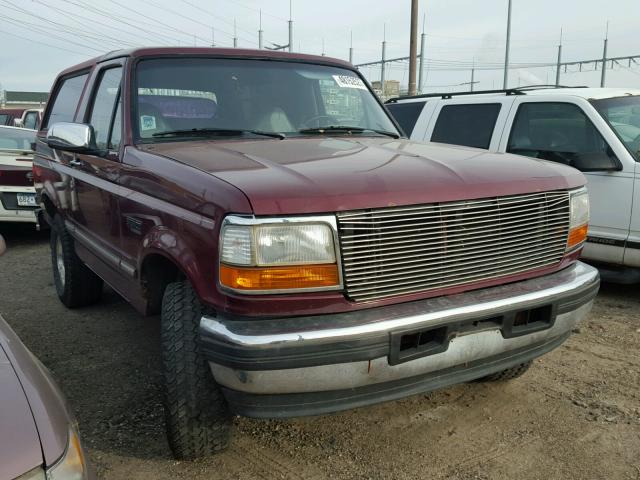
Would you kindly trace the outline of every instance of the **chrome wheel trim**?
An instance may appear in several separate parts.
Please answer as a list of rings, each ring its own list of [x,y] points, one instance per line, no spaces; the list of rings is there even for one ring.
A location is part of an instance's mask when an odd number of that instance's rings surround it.
[[[55,250],[56,260],[56,267],[61,285],[64,287],[65,283],[65,274],[64,255],[63,251],[62,244],[60,237],[58,236],[56,240],[56,246]]]

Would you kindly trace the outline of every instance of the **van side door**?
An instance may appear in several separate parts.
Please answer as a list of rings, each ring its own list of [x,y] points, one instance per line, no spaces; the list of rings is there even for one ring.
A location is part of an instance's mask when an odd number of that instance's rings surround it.
[[[518,97],[507,122],[508,135],[503,135],[500,151],[553,161],[574,167],[583,172],[587,178],[591,212],[588,239],[583,252],[583,258],[614,264],[622,264],[628,235],[631,215],[635,166],[628,158],[627,152],[602,118],[584,98],[575,97],[559,99],[557,95],[534,95]]]

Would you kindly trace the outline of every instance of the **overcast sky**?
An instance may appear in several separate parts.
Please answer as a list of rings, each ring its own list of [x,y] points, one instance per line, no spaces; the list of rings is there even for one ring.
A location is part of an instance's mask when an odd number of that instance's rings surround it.
[[[289,0],[0,0],[0,89],[48,91],[57,71],[109,50],[137,45],[179,44],[204,46],[211,43],[213,26],[216,45],[232,47],[235,19],[239,47],[257,48],[260,8],[265,42],[287,43]],[[601,58],[606,25],[609,20],[609,56],[640,55],[640,37],[637,33],[640,8],[640,0],[513,0],[511,61],[515,64],[555,64],[561,27],[563,31],[563,60],[570,61]],[[467,89],[459,84],[470,81],[469,63],[478,64],[476,89],[502,87],[502,71],[482,69],[503,63],[506,22],[507,0],[420,0],[420,31],[425,14],[426,50],[425,91]],[[348,58],[350,37],[353,33],[354,60],[356,64],[379,59],[384,28],[386,24],[387,58],[408,56],[410,0],[381,1],[365,0],[293,0],[294,49],[306,53],[322,54],[330,56]],[[555,82],[555,67],[534,67],[529,65],[510,70],[510,85]],[[640,64],[629,65],[625,62],[607,73],[607,86],[640,86]],[[578,72],[578,67],[569,67],[568,73],[562,73],[561,83],[599,86],[600,72]],[[407,83],[408,68],[406,63],[389,64],[387,77]],[[380,78],[380,67],[365,67],[361,70],[371,82]]]

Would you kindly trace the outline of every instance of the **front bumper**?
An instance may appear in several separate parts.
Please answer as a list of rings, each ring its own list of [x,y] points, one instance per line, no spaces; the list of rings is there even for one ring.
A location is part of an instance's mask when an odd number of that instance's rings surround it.
[[[448,296],[346,313],[289,318],[257,320],[204,316],[200,323],[201,347],[216,380],[222,387],[231,409],[242,415],[258,417],[281,417],[320,414],[394,399],[478,378],[533,359],[555,348],[566,339],[577,322],[588,313],[599,286],[598,271],[592,267],[580,262],[554,274],[519,282]]]

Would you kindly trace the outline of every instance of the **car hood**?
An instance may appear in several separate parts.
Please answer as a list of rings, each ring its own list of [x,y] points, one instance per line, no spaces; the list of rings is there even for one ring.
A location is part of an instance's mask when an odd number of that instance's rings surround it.
[[[372,137],[319,137],[289,138],[285,140],[251,140],[169,142],[138,146],[143,150],[165,156],[207,172],[235,186],[244,192],[257,215],[333,212],[356,209],[450,201],[578,187],[586,182],[577,170],[553,163],[514,155],[493,153],[482,150],[448,145],[419,143],[407,140]]]
[[[21,462],[23,469],[19,474],[25,473],[29,468],[39,465],[51,466],[61,457],[67,447],[69,427],[75,421],[67,406],[65,399],[48,371],[24,345],[0,315],[0,371],[2,375],[0,382],[0,478],[12,478],[16,476],[7,475],[6,470],[12,461]]]
[[[2,346],[0,348],[0,478],[15,478],[44,463],[37,429],[27,398],[20,382]]]

